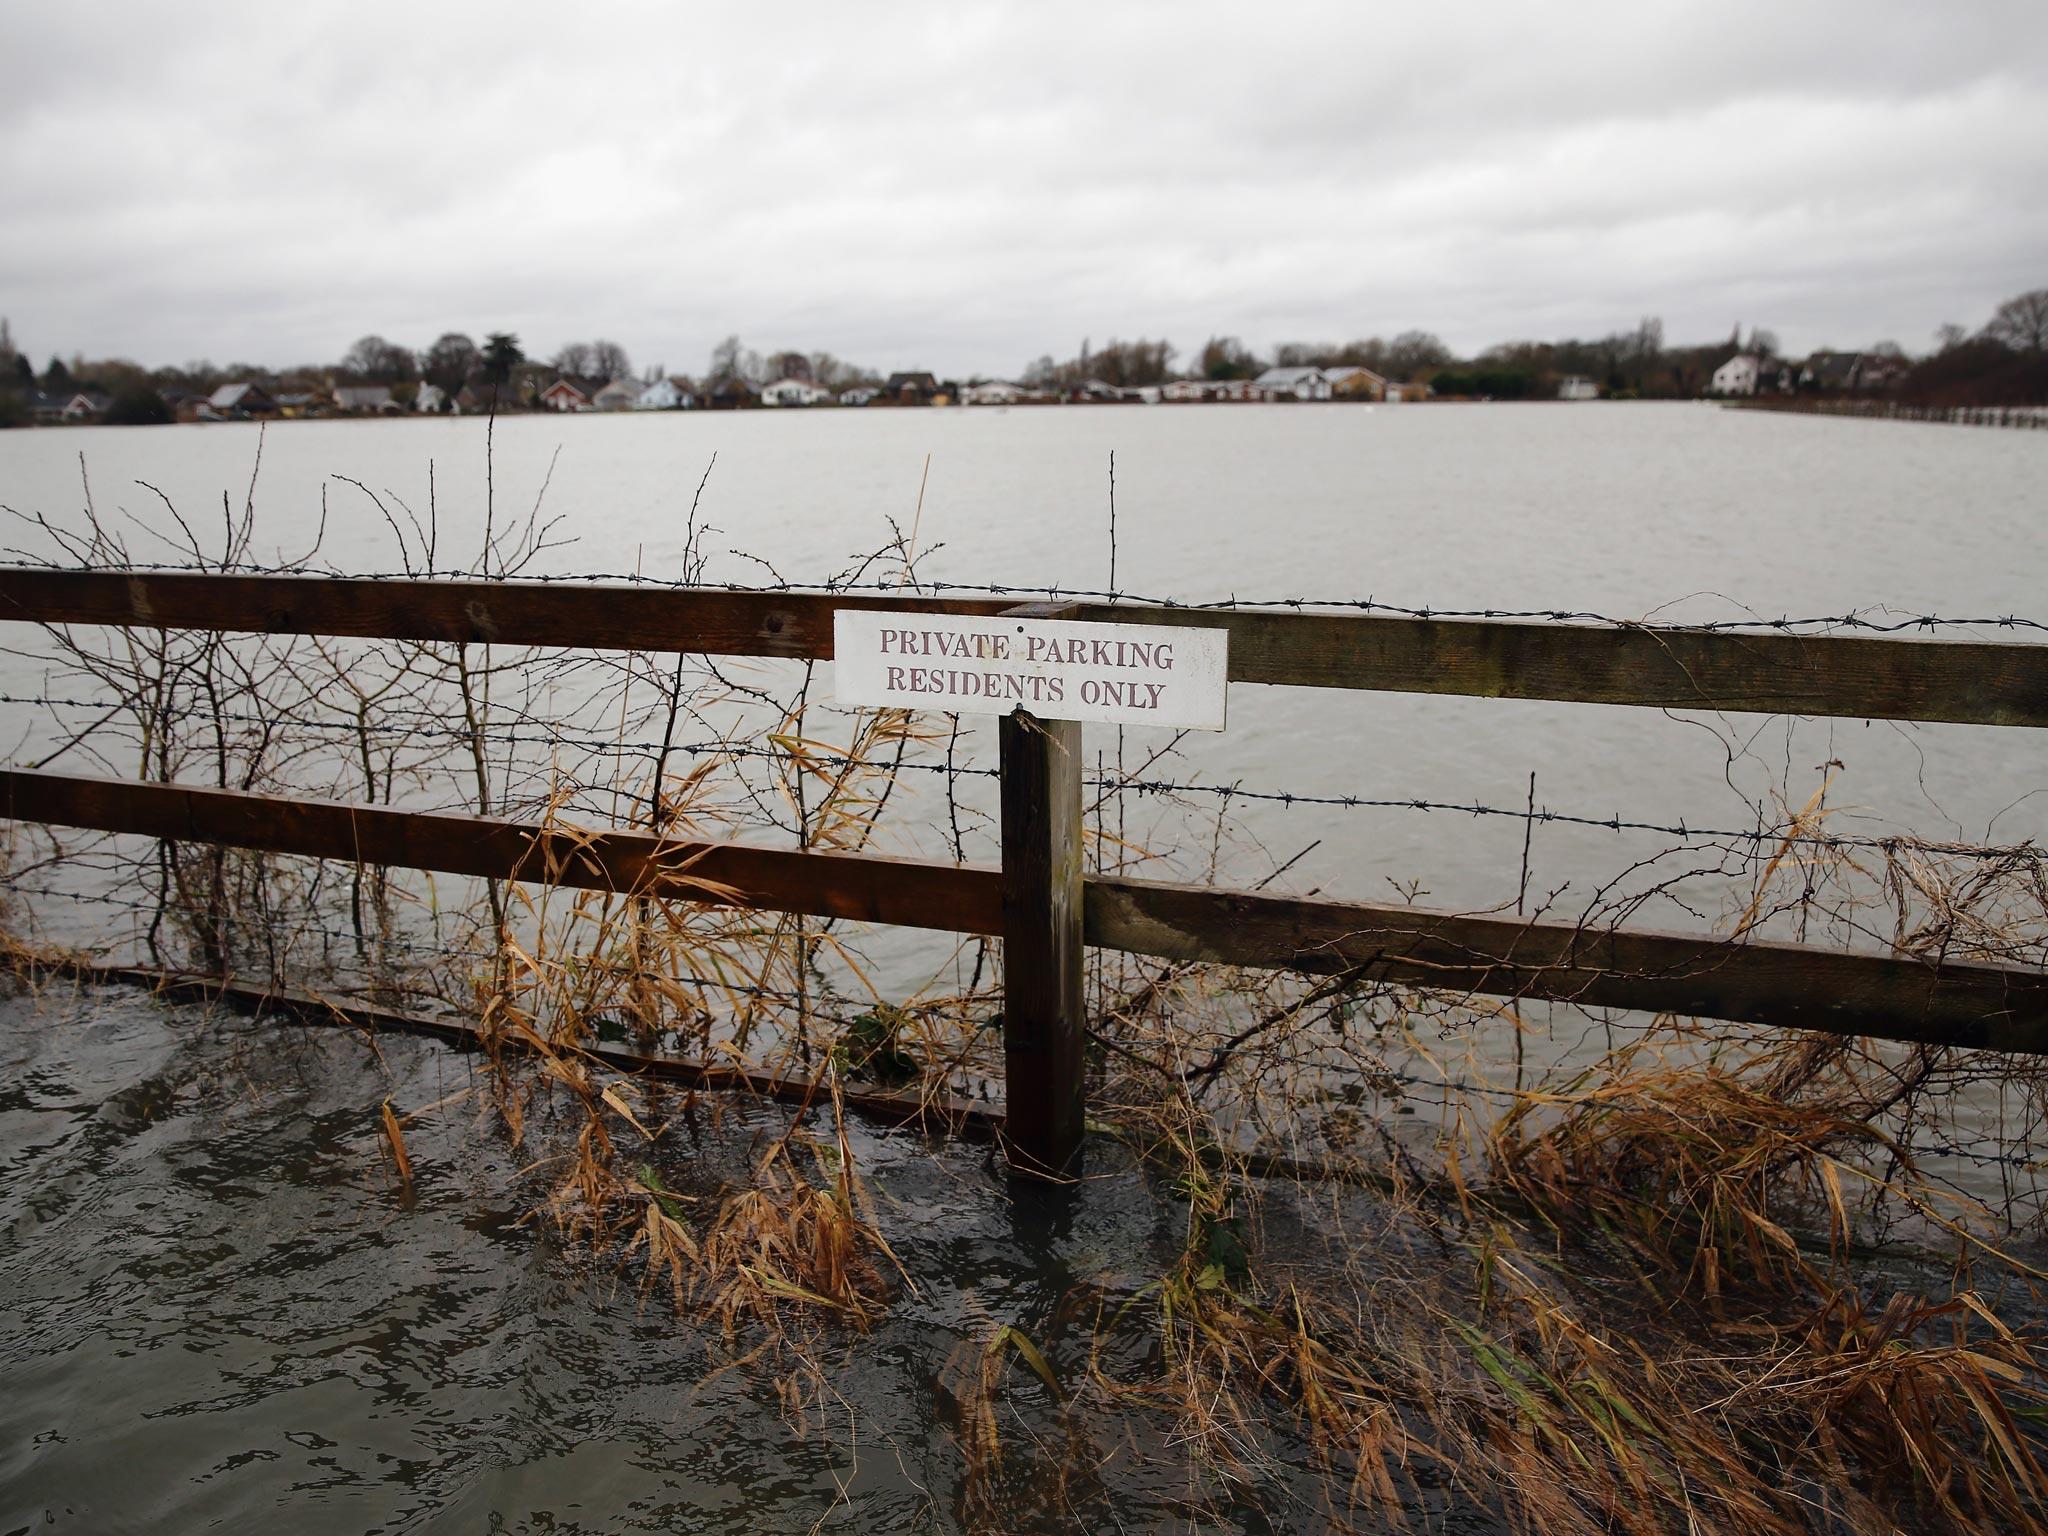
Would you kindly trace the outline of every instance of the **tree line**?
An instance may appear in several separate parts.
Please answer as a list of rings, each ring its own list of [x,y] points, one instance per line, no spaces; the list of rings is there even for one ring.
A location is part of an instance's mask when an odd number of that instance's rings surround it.
[[[0,318],[0,426],[32,420],[34,401],[85,389],[107,400],[105,420],[139,422],[171,419],[167,397],[211,394],[220,384],[255,380],[278,390],[351,384],[381,386],[406,406],[428,385],[451,403],[467,391],[472,403],[511,410],[532,404],[551,380],[563,376],[586,386],[674,377],[682,386],[711,390],[735,380],[755,386],[790,377],[836,391],[881,383],[881,374],[823,351],[753,350],[734,334],[718,342],[695,380],[657,365],[636,375],[628,351],[614,340],[570,341],[544,359],[528,357],[516,333],[491,331],[480,341],[450,330],[418,350],[374,334],[361,337],[335,362],[280,369],[244,363],[148,369],[128,360],[53,356],[39,372]],[[1662,320],[1647,316],[1631,329],[1595,338],[1502,342],[1462,359],[1435,333],[1420,329],[1340,343],[1285,342],[1262,356],[1234,335],[1212,335],[1178,367],[1181,352],[1164,338],[1111,339],[1098,348],[1086,341],[1065,361],[1046,354],[1025,364],[1016,381],[1032,389],[1067,390],[1095,381],[1127,390],[1188,378],[1221,381],[1253,379],[1270,367],[1364,367],[1391,381],[1429,383],[1437,393],[1507,399],[1548,397],[1564,377],[1586,377],[1612,398],[1691,398],[1704,393],[1716,367],[1738,352],[1753,352],[1770,364],[1788,364],[1773,333],[1759,328],[1708,344],[1667,346]],[[1915,359],[1890,340],[1856,349],[1898,361],[1891,390],[1903,400],[1930,405],[2048,404],[2048,287],[2009,298],[1974,332],[1954,323],[1939,328],[1931,351]]]

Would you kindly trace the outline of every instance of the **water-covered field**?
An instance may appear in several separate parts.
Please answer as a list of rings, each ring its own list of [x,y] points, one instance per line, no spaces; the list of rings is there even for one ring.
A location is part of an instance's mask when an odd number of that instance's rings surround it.
[[[2040,1084],[1990,1058],[1823,1045],[1629,1016],[1105,961],[1091,975],[1098,1127],[1078,1192],[1020,1189],[989,1153],[831,1115],[830,1082],[901,1067],[965,1093],[999,1092],[997,968],[975,943],[536,894],[112,839],[19,835],[5,912],[12,938],[460,1010],[540,1054],[492,1066],[439,1045],[48,987],[0,1008],[0,1528],[103,1530],[1298,1530],[1405,1515],[1424,1529],[1716,1529],[2000,1528],[2029,1498],[2004,1449],[2045,1402],[2031,1338],[1998,1332],[2038,1315]],[[2039,580],[2048,437],[1657,405],[754,413],[0,433],[12,560],[187,565],[235,542],[238,563],[357,575],[477,569],[485,529],[546,528],[518,575],[818,583],[895,544],[862,575],[1194,600],[1350,602],[1668,621],[1943,617],[1936,638],[2043,639]],[[1454,908],[2028,960],[2045,945],[2048,749],[2039,732],[1234,686],[1225,734],[1088,731],[1096,868]],[[921,719],[909,738],[831,708],[831,670],[394,646],[55,637],[17,625],[0,660],[0,710],[15,763],[937,858],[993,857],[992,722]],[[637,1086],[590,1069],[578,1046],[632,1037],[818,1077],[815,1112]],[[1997,861],[1854,841],[1892,834],[2020,848]],[[1302,1156],[1365,1183],[1274,1179],[1273,1158]],[[838,748],[894,767],[838,778],[802,756]],[[731,730],[754,756],[668,751]]]

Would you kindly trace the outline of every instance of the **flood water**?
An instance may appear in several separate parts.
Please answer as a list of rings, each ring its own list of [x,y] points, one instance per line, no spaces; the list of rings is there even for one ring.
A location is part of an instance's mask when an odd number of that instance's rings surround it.
[[[824,581],[903,530],[931,581],[1108,590],[1188,601],[1370,598],[1413,607],[1587,612],[1676,622],[1827,615],[2048,618],[2048,434],[1728,411],[1696,403],[1567,405],[1170,407],[634,414],[560,418],[477,420],[286,422],[259,436],[255,426],[19,432],[0,435],[0,504],[75,528],[87,494],[141,562],[180,556],[123,515],[175,533],[158,491],[209,541],[229,504],[255,501],[259,558],[303,553],[326,517],[321,562],[351,575],[397,569],[395,540],[359,484],[438,522],[437,565],[473,564],[491,490],[498,526],[540,504],[567,543],[540,556],[529,573],[677,575],[699,480],[713,582]],[[1978,727],[1771,719],[1577,705],[1237,685],[1227,733],[1189,736],[1163,776],[1282,793],[1526,807],[1533,771],[1537,804],[1567,814],[1742,830],[1803,804],[1835,762],[1831,830],[2018,842],[2047,835],[2048,761],[2043,733]],[[1417,881],[1439,905],[1483,907],[1515,895],[1524,829],[1517,821],[1378,809],[1311,814],[1240,803],[1233,812],[1271,858],[1246,856],[1229,873],[1254,880],[1316,837],[1322,844],[1292,870],[1299,884],[1364,898]],[[1669,841],[1547,824],[1532,839],[1531,887],[1587,889]],[[1940,630],[1940,638],[2044,638],[2042,631]],[[18,523],[11,544],[47,558],[49,541]],[[993,731],[966,740],[961,761],[989,761]],[[1135,727],[1123,742],[1128,762],[1160,743]],[[0,668],[17,695],[34,691],[33,668]],[[1088,751],[1113,753],[1116,732],[1090,729]],[[1670,907],[1644,920],[1691,927],[1691,914]]]
[[[471,1085],[466,1059],[428,1043],[252,1021],[108,994],[0,1002],[0,1532],[154,1533],[211,1530],[329,1533],[954,1531],[961,1529],[960,1401],[995,1322],[1023,1329],[1069,1383],[1086,1375],[1091,1313],[1069,1295],[1077,1281],[1122,1285],[1170,1265],[1181,1235],[1170,1204],[1109,1147],[1077,1198],[1054,1209],[1019,1203],[985,1150],[853,1131],[855,1153],[910,1276],[872,1335],[827,1334],[818,1348],[837,1398],[815,1406],[808,1433],[793,1430],[758,1372],[713,1373],[732,1357],[712,1331],[677,1320],[665,1291],[643,1300],[610,1261],[564,1252],[547,1227],[525,1225],[518,1160],[464,1103],[414,1122],[407,1135],[416,1189],[401,1193],[375,1138],[379,1104],[431,1105]],[[1188,1487],[1156,1435],[1096,1450],[1107,1466],[1011,1492],[1005,1530],[1189,1530]],[[731,1105],[716,1132],[648,1154],[677,1193],[713,1190],[787,1125],[779,1113]],[[1061,1420],[1041,1389],[1019,1370],[1006,1391],[1004,1434],[1058,1439]],[[1226,1502],[1195,1528],[1274,1530]],[[1261,1490],[1266,1502],[1315,1509],[1313,1481]],[[1491,1529],[1476,1512],[1460,1511],[1447,1529]]]
[[[949,1435],[955,1353],[1005,1320],[1044,1340],[1063,1369],[1086,1364],[1060,1306],[1076,1274],[1154,1273],[1178,1240],[1170,1209],[1111,1156],[1065,1218],[1017,1208],[980,1151],[877,1136],[860,1145],[920,1294],[901,1297],[875,1337],[839,1344],[848,1409],[822,1433],[793,1435],[757,1380],[709,1374],[717,1346],[525,1224],[516,1157],[458,1105],[413,1131],[418,1191],[400,1196],[374,1139],[378,1104],[419,1107],[468,1086],[465,1062],[439,1047],[220,1019],[144,1003],[49,999],[0,1009],[0,1530],[610,1531],[958,1529],[961,1459]],[[1644,405],[927,411],[508,419],[495,425],[488,470],[498,519],[543,502],[569,538],[528,573],[674,575],[700,478],[714,581],[822,581],[903,529],[930,580],[1121,591],[1188,601],[1370,598],[1428,608],[1560,609],[1675,620],[1877,613],[2048,617],[2048,435]],[[2048,732],[1779,719],[1236,686],[1227,734],[1189,739],[1167,766],[1173,779],[1306,794],[1525,804],[1601,816],[1746,828],[1775,797],[1798,807],[1836,763],[1835,831],[1909,830],[1943,838],[2048,841]],[[356,481],[437,513],[443,567],[470,563],[486,512],[486,424],[476,421],[288,423],[268,430],[255,483],[260,555],[306,549],[326,512],[322,560],[348,574],[394,570],[392,538]],[[1311,843],[1289,885],[1368,900],[1411,888],[1438,906],[1513,905],[1526,827],[1511,818],[1250,805],[1224,869],[1249,881]],[[249,494],[258,432],[232,427],[0,433],[0,504],[74,527],[88,493],[103,519],[165,522],[159,491],[204,532]],[[1172,1478],[1106,1472],[1013,1528],[1179,1530],[1195,1525]],[[1531,838],[1529,884],[1565,909],[1669,838],[1542,825]],[[676,1188],[742,1169],[761,1125],[736,1108],[720,1132],[668,1155]],[[46,729],[26,706],[0,706],[19,761]],[[18,655],[0,666],[9,693],[33,696],[43,672]],[[1696,928],[1702,914],[1652,902],[1643,922]],[[1255,1516],[1220,1509],[1200,1528],[1266,1530]],[[139,561],[180,556],[127,523]],[[47,557],[40,534],[17,523],[10,545]],[[1114,752],[1115,733],[1089,730],[1089,751]]]

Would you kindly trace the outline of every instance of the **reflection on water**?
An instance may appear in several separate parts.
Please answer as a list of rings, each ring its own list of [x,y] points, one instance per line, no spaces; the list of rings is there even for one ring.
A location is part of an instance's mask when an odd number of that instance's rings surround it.
[[[1081,1379],[1092,1320],[1070,1298],[1075,1282],[1132,1287],[1170,1262],[1180,1236],[1173,1207],[1112,1164],[1064,1208],[1016,1207],[983,1150],[855,1133],[888,1233],[914,1280],[869,1337],[827,1334],[822,1345],[831,1394],[794,1433],[759,1371],[712,1372],[731,1352],[674,1313],[519,1220],[518,1164],[468,1101],[449,1105],[408,1128],[417,1190],[398,1194],[374,1133],[380,1102],[415,1111],[469,1086],[466,1061],[438,1046],[258,1023],[111,994],[5,1003],[0,1030],[0,1531],[646,1531],[959,1530],[961,1359],[1004,1321],[1043,1342],[1057,1369]],[[1191,1482],[1158,1443],[1125,1443],[1113,1467],[1023,1480],[1007,1494],[1009,1530],[1187,1530]],[[658,1157],[672,1188],[711,1190],[784,1123],[732,1102],[702,1117],[704,1140]],[[1028,1378],[1005,1392],[1006,1436],[1058,1438],[1055,1415]],[[1224,1510],[1200,1528],[1265,1530],[1257,1516]],[[1271,1496],[1315,1502],[1308,1485]],[[1143,1358],[1142,1332],[1121,1346]]]
[[[709,463],[700,513],[711,581],[822,580],[888,540],[891,520],[914,537],[931,578],[1101,589],[1110,577],[1109,455],[1116,453],[1116,578],[1123,589],[1187,600],[1364,597],[1444,608],[1582,610],[1675,622],[1864,612],[2048,618],[2035,551],[2048,472],[2048,435],[1722,411],[1702,404],[1548,405],[757,412],[508,418],[491,438],[497,526],[536,505],[562,521],[535,573],[680,573],[692,498]],[[1558,811],[1698,827],[1752,827],[1754,806],[1803,805],[1826,763],[1839,761],[1830,829],[2014,842],[2048,834],[2047,758],[2042,732],[1825,720],[1797,722],[1594,706],[1235,685],[1228,733],[1192,735],[1152,776],[1294,793],[1524,806],[1532,771],[1537,803]],[[255,491],[259,558],[322,544],[321,561],[350,574],[395,569],[391,530],[356,482],[416,510],[438,523],[438,564],[468,565],[486,519],[484,421],[288,422],[267,431]],[[1517,822],[1387,809],[1319,812],[1235,801],[1230,816],[1265,851],[1239,850],[1225,873],[1248,882],[1320,839],[1290,872],[1297,885],[1365,899],[1417,880],[1437,904],[1478,909],[1516,898],[1524,828]],[[144,480],[189,512],[243,502],[259,442],[253,425],[0,434],[0,501],[72,528],[82,521],[81,452],[100,514],[144,561],[177,554],[120,517],[164,518]],[[1534,836],[1527,889],[1574,901],[1670,839],[1547,824]],[[0,658],[7,692],[35,692],[38,669]],[[969,730],[958,760],[987,766],[994,732]],[[1175,817],[1157,841],[1184,850],[1209,840]],[[1130,731],[1130,762],[1163,744],[1165,732]],[[1676,904],[1652,903],[1644,921],[1691,927]],[[1115,761],[1118,737],[1093,728],[1087,747]],[[0,705],[0,723],[20,732],[30,713]]]
[[[520,1220],[522,1162],[459,1101],[409,1131],[419,1187],[399,1196],[375,1143],[378,1104],[416,1111],[469,1086],[464,1060],[432,1046],[246,1024],[106,998],[5,1007],[0,1037],[0,1529],[317,1531],[957,1529],[963,1504],[958,1358],[1008,1321],[1080,1374],[1089,1320],[1073,1315],[1073,1284],[1135,1289],[1178,1251],[1172,1206],[1114,1167],[1063,1212],[1016,1208],[982,1153],[892,1137],[862,1141],[889,1235],[916,1281],[870,1338],[827,1340],[834,1392],[796,1434],[758,1372],[715,1373],[725,1348]],[[719,537],[815,579],[910,519],[925,453],[934,469],[919,528],[940,576],[1105,585],[1108,451],[1118,451],[1119,575],[1125,585],[1187,598],[1364,595],[1448,605],[1570,607],[1671,618],[1840,611],[1884,602],[1915,612],[2042,614],[2035,546],[2048,438],[1662,408],[929,413],[505,422],[497,434],[499,494],[530,498],[561,448],[549,499],[583,543],[552,556],[557,572],[674,569],[690,487],[716,450],[706,508]],[[1824,762],[1843,760],[1841,831],[1888,822],[1935,834],[2017,841],[2048,828],[2042,733],[1836,722],[1718,721],[1579,706],[1235,688],[1229,734],[1189,742],[1172,775],[1262,788],[1521,803],[1532,770],[1544,805],[1739,827],[1744,803],[1779,788],[1798,805]],[[302,549],[329,494],[329,560],[345,571],[385,569],[381,523],[325,476],[343,473],[423,502],[430,459],[448,546],[469,542],[482,514],[480,423],[308,423],[271,434],[258,501],[270,545]],[[1321,838],[1292,872],[1298,887],[1363,898],[1418,879],[1426,901],[1475,907],[1514,902],[1524,828],[1513,821],[1250,807],[1242,823],[1278,860]],[[191,507],[245,483],[253,431],[10,433],[0,443],[1,500],[67,521],[80,500],[75,453],[89,456],[104,514],[145,477]],[[1012,1491],[1012,1529],[1266,1529],[1243,1510],[1196,1515],[1171,1455],[1138,1429]],[[1527,887],[1563,910],[1664,840],[1545,826],[1535,835]],[[781,1120],[730,1105],[716,1129],[657,1158],[673,1188],[713,1190]],[[1054,1414],[1027,1379],[1005,1404],[1013,1441],[1058,1437]],[[1261,1489],[1271,1508],[1314,1499],[1306,1489]],[[1645,920],[1694,928],[1695,913],[1649,908]],[[721,557],[713,576],[748,581],[759,569]]]

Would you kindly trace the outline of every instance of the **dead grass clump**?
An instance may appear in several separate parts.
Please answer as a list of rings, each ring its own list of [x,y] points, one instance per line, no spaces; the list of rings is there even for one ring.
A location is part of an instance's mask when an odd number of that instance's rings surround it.
[[[815,1310],[863,1331],[872,1324],[891,1296],[890,1270],[907,1279],[875,1221],[871,1202],[854,1169],[843,1127],[831,1142],[785,1138],[757,1166],[754,1186],[730,1195],[721,1204],[702,1237],[700,1274],[693,1292],[731,1340],[748,1324],[776,1337],[787,1328],[790,1310]],[[809,1154],[816,1174],[800,1165],[798,1148]]]
[[[1787,1212],[1822,1198],[1837,1239],[1847,1241],[1850,1221],[1837,1160],[1861,1151],[1890,1152],[1890,1142],[1866,1120],[1850,1117],[1830,1105],[1790,1102],[1760,1085],[1751,1073],[1714,1064],[1633,1072],[1617,1061],[1615,1074],[1559,1101],[1541,1093],[1522,1097],[1494,1124],[1486,1149],[1494,1196],[1508,1197],[1557,1235],[1581,1242],[1600,1237],[1620,1246],[1639,1266],[1682,1273],[1683,1286],[1713,1298],[1729,1285],[1773,1287],[1811,1283],[1819,1278],[1812,1256],[1786,1228]]]

